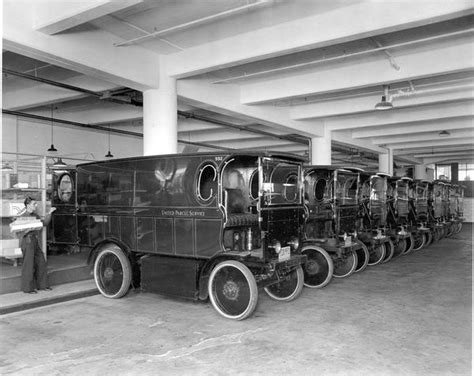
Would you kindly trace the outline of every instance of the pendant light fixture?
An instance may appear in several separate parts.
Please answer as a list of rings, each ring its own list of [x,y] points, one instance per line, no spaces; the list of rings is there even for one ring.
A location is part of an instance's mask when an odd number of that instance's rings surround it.
[[[47,151],[50,153],[54,153],[58,151],[57,150],[54,146],[53,137],[53,122],[54,124],[53,115],[53,105],[51,105],[51,141],[52,143],[50,147]]]
[[[383,94],[380,102],[375,105],[375,109],[378,110],[388,110],[393,108],[393,103],[392,105],[391,100],[388,93],[389,87],[388,85],[383,85],[384,94]]]
[[[108,153],[104,156],[107,158],[111,158],[114,156],[111,154],[110,147],[110,125],[109,123],[108,130]]]

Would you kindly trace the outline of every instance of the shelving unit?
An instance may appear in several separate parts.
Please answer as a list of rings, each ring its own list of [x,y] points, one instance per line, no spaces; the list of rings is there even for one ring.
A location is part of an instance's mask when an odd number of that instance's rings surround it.
[[[2,230],[0,236],[0,257],[4,260],[11,261],[16,267],[18,264],[18,259],[22,257],[19,241],[10,231],[9,225],[15,217],[21,213],[24,207],[24,199],[29,195],[34,197],[38,202],[38,214],[43,215],[46,211],[48,205],[47,198],[47,190],[46,157],[34,157],[17,154],[14,160],[7,162],[9,167],[4,169],[6,157],[2,155],[3,164],[2,167],[2,193],[1,222]],[[46,229],[43,228],[41,242],[43,252],[47,257],[46,246]]]

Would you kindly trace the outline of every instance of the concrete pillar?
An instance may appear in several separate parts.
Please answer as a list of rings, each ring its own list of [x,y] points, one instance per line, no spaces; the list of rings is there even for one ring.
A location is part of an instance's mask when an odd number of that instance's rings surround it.
[[[427,172],[427,166],[423,164],[419,164],[414,166],[414,177],[415,179],[426,180],[428,179]]]
[[[178,149],[177,138],[177,90],[176,79],[166,76],[160,78],[160,88],[148,90],[143,93],[143,123],[144,145],[143,149],[144,155],[153,155],[177,153]]]
[[[387,149],[387,153],[385,154],[379,154],[379,172],[388,173],[386,174],[393,175],[393,150],[391,149]]]
[[[311,139],[312,144],[311,151],[311,159],[310,163],[316,165],[332,165],[331,155],[332,151],[331,146],[331,130],[325,129],[324,136],[320,137],[315,137]]]

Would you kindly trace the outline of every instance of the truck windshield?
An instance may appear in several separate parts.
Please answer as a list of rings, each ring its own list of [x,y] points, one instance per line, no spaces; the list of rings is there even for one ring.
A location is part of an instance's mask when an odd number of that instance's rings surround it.
[[[261,192],[264,200],[263,205],[297,205],[301,204],[301,166],[299,163],[295,163],[267,158],[263,158],[261,164],[263,173],[262,176]]]
[[[336,188],[334,193],[336,200],[336,202],[342,205],[346,205],[357,204],[357,175],[347,173],[340,171],[336,171],[335,177],[336,181]]]

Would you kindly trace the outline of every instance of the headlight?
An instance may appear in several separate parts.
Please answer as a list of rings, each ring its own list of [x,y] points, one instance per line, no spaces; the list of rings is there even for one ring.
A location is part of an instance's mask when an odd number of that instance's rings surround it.
[[[299,247],[299,239],[297,237],[293,237],[289,243],[288,244],[294,249],[292,250],[297,250]]]
[[[269,247],[274,249],[277,254],[279,254],[281,250],[281,243],[277,241],[276,241],[270,246]]]

